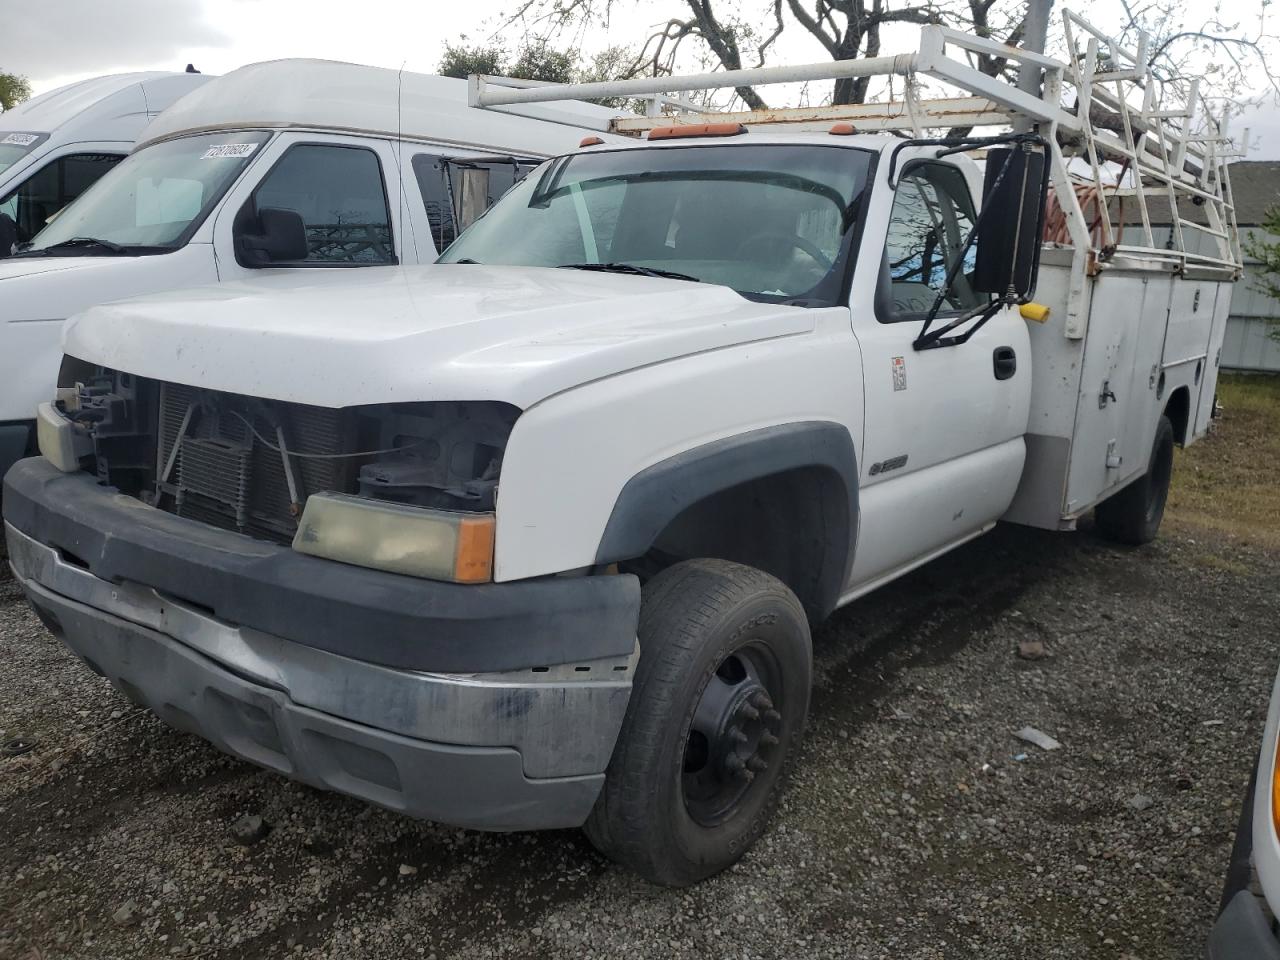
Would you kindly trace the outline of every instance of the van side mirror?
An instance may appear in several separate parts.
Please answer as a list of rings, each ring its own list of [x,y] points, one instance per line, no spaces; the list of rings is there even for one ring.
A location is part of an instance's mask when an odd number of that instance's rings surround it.
[[[1048,169],[1044,147],[1028,142],[992,148],[987,152],[983,194],[982,227],[977,238],[975,267],[971,282],[976,291],[995,295],[1005,300],[1022,301],[1030,298],[1034,290],[1042,239]]]
[[[237,233],[234,239],[243,263],[248,266],[266,266],[272,263],[306,260],[309,252],[305,224],[302,217],[296,211],[274,208],[263,208],[258,211],[256,218],[250,218]],[[254,226],[254,219],[260,232],[251,233],[247,230]]]

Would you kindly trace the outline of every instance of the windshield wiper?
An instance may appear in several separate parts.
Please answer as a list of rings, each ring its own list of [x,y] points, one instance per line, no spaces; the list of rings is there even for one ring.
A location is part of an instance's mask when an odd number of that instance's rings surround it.
[[[607,263],[586,263],[560,264],[559,268],[621,273],[681,280],[693,282],[702,282],[699,278],[687,274],[655,268],[650,268],[623,262],[609,262]]]
[[[36,248],[29,241],[13,257],[47,257],[73,255],[83,252],[98,255],[131,256],[167,252],[170,248],[158,246],[138,245],[125,245],[104,239],[89,237],[76,237],[45,247]]]
[[[116,255],[123,255],[131,252],[130,248],[112,241],[89,237],[75,237],[46,247],[36,248],[28,242],[15,256],[35,257],[53,255],[60,251],[69,251],[83,249],[94,249]]]
[[[115,242],[93,237],[74,237],[43,249],[49,250],[72,247],[99,247],[115,253],[122,253],[126,251],[126,247]]]

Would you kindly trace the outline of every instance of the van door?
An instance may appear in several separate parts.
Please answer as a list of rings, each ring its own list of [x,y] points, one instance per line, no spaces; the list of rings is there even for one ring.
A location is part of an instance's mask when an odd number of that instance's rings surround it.
[[[239,279],[262,273],[260,267],[250,265],[236,245],[236,232],[258,233],[259,210],[284,209],[300,215],[306,232],[307,254],[302,260],[271,264],[272,269],[389,265],[404,261],[400,194],[394,146],[385,140],[349,138],[293,132],[279,136],[270,146],[268,154],[254,166],[254,174],[237,185],[221,206],[214,227],[214,245],[220,280]],[[411,263],[417,256],[411,242],[406,246]]]
[[[55,157],[47,159],[36,169],[0,196],[0,219],[8,218],[0,227],[0,236],[6,237],[10,231],[13,235],[12,244],[27,243],[70,203],[125,157],[125,153],[117,143],[101,149],[85,144],[77,144]],[[0,242],[0,257],[9,256],[9,245]]]
[[[855,304],[852,321],[862,351],[865,406],[864,446],[860,453],[860,530],[851,586],[859,591],[983,530],[1003,514],[1013,499],[1023,463],[1030,396],[1029,336],[1018,313],[1004,308],[964,344],[920,350],[912,346],[939,291],[946,293],[937,324],[985,300],[968,283],[975,253],[972,247],[953,285],[944,291],[945,278],[975,220],[976,169],[970,178],[957,164],[925,158],[907,161],[899,174],[887,220],[877,226],[882,246],[871,255],[880,261],[875,306]]]

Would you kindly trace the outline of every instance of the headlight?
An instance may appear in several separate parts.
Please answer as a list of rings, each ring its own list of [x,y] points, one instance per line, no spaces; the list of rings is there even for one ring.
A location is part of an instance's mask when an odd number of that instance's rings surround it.
[[[319,557],[419,577],[465,583],[486,582],[492,580],[495,519],[493,513],[468,513],[426,508],[333,493],[319,493],[308,497],[293,545],[294,550]]]
[[[43,402],[37,407],[37,440],[40,454],[62,472],[75,473],[81,469],[80,458],[93,452],[92,439],[80,430],[51,403]]]

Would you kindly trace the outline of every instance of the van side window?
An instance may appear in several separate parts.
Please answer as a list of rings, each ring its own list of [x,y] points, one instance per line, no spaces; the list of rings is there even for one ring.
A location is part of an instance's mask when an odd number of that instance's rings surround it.
[[[389,210],[380,162],[375,152],[363,147],[322,144],[300,144],[290,148],[256,189],[251,200],[254,212],[269,208],[295,211],[305,223],[308,246],[307,263],[385,264],[395,262]]]
[[[9,215],[16,223],[19,243],[29,241],[59,212],[122,159],[123,155],[103,153],[87,153],[67,155],[54,160],[33,174],[0,200],[0,213]]]
[[[413,156],[412,165],[430,226],[433,242],[438,253],[447,248],[461,231],[465,229],[520,179],[536,166],[539,161],[527,160],[467,160],[423,154]]]
[[[887,300],[892,313],[886,320],[915,318],[928,312],[945,283],[947,274],[960,255],[962,246],[976,218],[968,184],[959,169],[950,164],[927,162],[910,165],[899,179],[891,212],[885,250],[888,290]],[[951,287],[945,291],[943,311],[959,311],[978,306],[982,301],[970,285],[969,277],[974,267],[976,248],[971,246]]]

